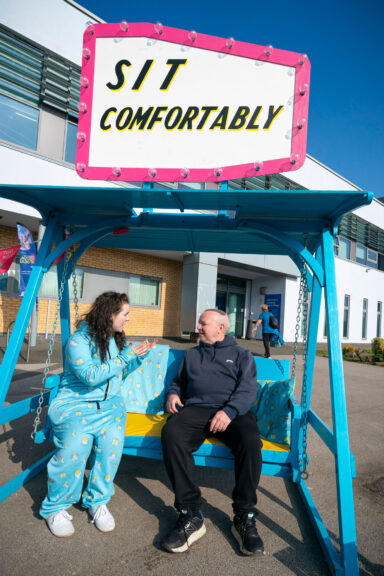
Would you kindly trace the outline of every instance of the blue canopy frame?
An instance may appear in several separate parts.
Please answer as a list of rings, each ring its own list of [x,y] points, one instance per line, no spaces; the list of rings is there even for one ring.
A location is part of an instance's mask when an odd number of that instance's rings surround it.
[[[73,187],[0,185],[0,196],[30,205],[39,211],[46,228],[0,369],[0,425],[37,410],[39,395],[9,406],[3,407],[28,324],[44,274],[62,253],[76,244],[74,262],[92,245],[128,249],[143,249],[288,255],[300,269],[303,261],[307,264],[307,285],[312,294],[309,317],[306,375],[306,399],[301,399],[302,422],[310,425],[333,454],[335,460],[340,550],[338,554],[301,473],[303,460],[302,429],[296,451],[298,460],[292,467],[292,477],[301,495],[332,573],[339,575],[358,576],[358,562],[352,480],[355,476],[354,457],[350,454],[343,369],[339,329],[333,239],[340,220],[344,214],[372,201],[373,193],[360,191],[331,191],[229,190],[226,182],[217,190],[173,189],[155,188],[150,183],[135,189],[116,187]],[[310,407],[321,298],[324,291],[328,329],[329,373],[333,429],[329,429]],[[50,458],[49,454],[0,488],[0,501],[6,498],[40,471]],[[60,314],[63,349],[71,332],[68,288],[65,289]],[[63,273],[63,261],[57,266],[59,286]],[[187,213],[194,210],[207,211],[212,213]],[[49,401],[49,390],[44,397],[44,405]],[[144,209],[139,215],[135,211],[135,206]],[[154,213],[152,209],[161,209],[166,212]],[[72,234],[66,237],[69,226]]]

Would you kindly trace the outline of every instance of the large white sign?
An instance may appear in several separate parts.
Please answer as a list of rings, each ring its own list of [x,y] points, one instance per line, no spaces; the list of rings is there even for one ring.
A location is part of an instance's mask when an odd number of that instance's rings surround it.
[[[305,56],[265,47],[147,24],[122,24],[96,24],[85,31],[84,42],[77,159],[76,166],[80,176],[92,179],[156,181],[215,181],[286,171],[300,167],[305,159],[310,64]]]

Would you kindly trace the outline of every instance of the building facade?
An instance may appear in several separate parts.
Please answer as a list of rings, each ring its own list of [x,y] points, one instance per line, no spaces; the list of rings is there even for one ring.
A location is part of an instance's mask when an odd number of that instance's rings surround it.
[[[80,84],[80,67],[83,31],[89,23],[99,20],[72,0],[15,0],[6,6],[0,6],[0,155],[1,183],[7,184],[87,186],[86,182],[78,177],[74,169]],[[279,316],[281,332],[286,341],[294,341],[299,287],[299,271],[293,262],[286,256],[225,254],[114,250],[106,248],[91,248],[80,259],[76,273],[80,313],[86,310],[97,294],[109,288],[129,292],[134,312],[128,329],[129,335],[174,336],[195,331],[199,315],[205,308],[219,307],[229,313],[231,334],[245,338],[250,320],[257,319],[263,302],[271,304]],[[343,343],[369,343],[375,336],[383,336],[384,264],[384,204],[375,198],[371,205],[357,210],[343,217],[335,245],[340,331]],[[353,190],[357,187],[308,155],[303,167],[293,173],[230,181],[229,188],[268,189],[336,190]],[[40,214],[27,206],[0,199],[0,249],[17,244],[16,223],[21,222],[33,232],[37,243],[41,233]],[[7,276],[0,279],[0,332],[5,333],[16,315],[20,302],[18,291],[19,264],[16,260]],[[57,302],[55,269],[46,275],[39,297],[37,332],[48,336],[51,329]],[[321,311],[318,338],[319,342],[325,342],[327,337],[323,302]],[[133,183],[92,182],[92,186],[131,187]],[[35,25],[39,13],[39,26]]]

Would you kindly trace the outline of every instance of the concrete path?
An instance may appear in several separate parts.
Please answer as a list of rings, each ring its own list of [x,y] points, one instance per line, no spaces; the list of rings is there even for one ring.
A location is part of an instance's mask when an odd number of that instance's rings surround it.
[[[124,456],[115,483],[117,492],[109,505],[118,525],[113,533],[101,534],[88,520],[86,512],[78,506],[72,508],[76,533],[70,539],[58,539],[52,536],[37,512],[46,490],[46,473],[42,472],[24,487],[0,504],[0,574],[16,576],[97,576],[130,574],[160,576],[184,576],[189,574],[231,576],[247,574],[313,576],[330,574],[297,491],[291,483],[278,478],[262,477],[259,490],[258,527],[265,542],[266,554],[263,558],[251,558],[240,556],[230,531],[232,514],[231,509],[232,472],[198,467],[195,474],[207,503],[205,507],[207,535],[183,555],[171,555],[161,550],[160,542],[174,523],[176,514],[172,507],[173,497],[162,462]],[[351,447],[356,457],[357,475],[354,485],[360,571],[361,576],[384,575],[384,369],[379,367],[344,362]],[[308,486],[333,540],[337,544],[337,508],[333,458],[311,432],[309,438],[310,461]],[[50,450],[51,445],[35,446],[30,438],[33,414],[0,428],[0,479],[1,485]],[[40,387],[44,353],[33,352],[31,364],[19,363],[7,399],[11,403],[36,393]],[[312,406],[322,419],[331,427],[327,358],[317,358]],[[59,355],[53,358],[53,372],[61,369]],[[251,343],[255,353],[262,352],[261,343]],[[295,396],[300,397],[299,385]]]

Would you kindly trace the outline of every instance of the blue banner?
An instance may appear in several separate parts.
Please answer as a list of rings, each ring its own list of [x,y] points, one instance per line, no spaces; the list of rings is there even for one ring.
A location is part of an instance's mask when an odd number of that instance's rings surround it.
[[[20,224],[17,224],[17,229],[20,246],[19,254],[20,262],[20,276],[19,295],[23,297],[31,272],[31,271],[36,259],[36,253],[35,242],[31,233],[26,227]]]

